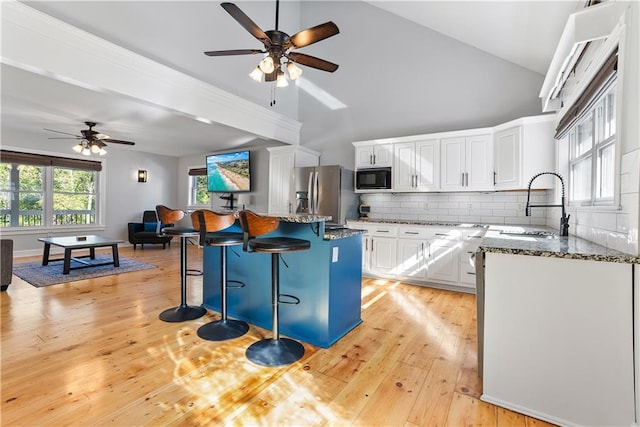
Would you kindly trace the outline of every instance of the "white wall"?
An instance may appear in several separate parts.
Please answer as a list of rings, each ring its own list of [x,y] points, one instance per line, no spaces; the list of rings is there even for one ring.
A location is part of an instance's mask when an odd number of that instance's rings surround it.
[[[177,158],[138,152],[123,146],[112,144],[107,147],[108,153],[105,157],[105,162],[101,177],[105,181],[104,229],[95,229],[92,233],[127,240],[127,223],[141,221],[143,210],[153,210],[158,203],[175,207],[179,190],[177,186]],[[2,148],[20,149],[30,153],[34,150],[48,154],[62,156],[71,156],[75,154],[71,149],[74,141],[58,140],[49,140],[45,131],[35,129],[33,133],[20,133],[2,128]],[[46,236],[48,231],[39,231],[34,232],[2,233],[6,237],[14,239],[15,256],[41,254],[43,245],[36,238]],[[148,183],[137,183],[137,169],[144,169],[148,171]],[[73,235],[77,233],[67,231],[63,233],[51,232],[51,235]]]
[[[304,68],[303,76],[327,92],[318,94],[300,89],[300,110],[299,119],[302,123],[301,144],[322,153],[321,164],[340,164],[353,168],[354,152],[351,141],[431,133],[496,125],[519,117],[540,114],[541,110],[538,94],[544,76],[528,70],[363,2],[331,2],[328,8],[326,2],[306,1],[301,4],[301,26],[305,27],[332,19],[340,29],[340,34],[328,40],[305,48],[305,52],[342,65],[334,74]],[[342,109],[321,102],[322,96],[331,96],[344,105]],[[349,67],[344,64],[358,64]]]

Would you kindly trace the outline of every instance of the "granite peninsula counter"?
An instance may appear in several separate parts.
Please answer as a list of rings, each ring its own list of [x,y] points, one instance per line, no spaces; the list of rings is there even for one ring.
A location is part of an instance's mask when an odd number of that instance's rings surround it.
[[[362,244],[361,231],[345,229],[329,229],[325,223],[331,217],[312,215],[268,214],[280,218],[280,226],[273,232],[265,235],[293,237],[311,241],[310,250],[282,254],[282,262],[280,272],[280,293],[293,295],[300,299],[300,304],[281,304],[279,318],[281,334],[324,348],[329,347],[361,322],[361,283],[362,277],[361,260]],[[271,255],[263,253],[245,253],[240,246],[228,248],[228,279],[231,283],[227,295],[229,317],[243,320],[267,330],[271,330]],[[204,248],[203,261],[203,306],[220,313],[220,247],[209,246]],[[234,282],[241,282],[245,287],[233,288]],[[242,231],[236,221],[235,231]]]

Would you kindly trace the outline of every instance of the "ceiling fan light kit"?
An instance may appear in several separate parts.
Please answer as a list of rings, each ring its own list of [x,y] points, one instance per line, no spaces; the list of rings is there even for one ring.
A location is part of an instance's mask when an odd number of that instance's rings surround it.
[[[127,141],[111,139],[108,135],[92,130],[97,123],[88,121],[84,123],[90,128],[80,131],[81,135],[77,135],[69,133],[45,128],[45,130],[71,136],[69,137],[48,138],[51,139],[74,139],[79,141],[72,149],[77,153],[89,156],[92,154],[97,154],[101,156],[107,154],[105,147],[107,146],[106,142],[127,145],[135,145],[135,143]]]
[[[208,56],[221,56],[255,54],[262,53],[266,54],[255,69],[248,76],[255,81],[276,82],[276,87],[283,87],[288,86],[287,73],[290,80],[295,80],[301,76],[302,70],[297,64],[304,65],[331,73],[338,69],[338,65],[325,60],[301,53],[291,51],[304,47],[333,36],[339,33],[338,27],[331,21],[298,32],[292,36],[278,30],[279,10],[279,0],[276,0],[275,30],[264,31],[233,3],[221,3],[222,7],[243,27],[264,45],[265,50],[245,49],[214,51],[203,52]],[[283,72],[286,67],[287,74]]]

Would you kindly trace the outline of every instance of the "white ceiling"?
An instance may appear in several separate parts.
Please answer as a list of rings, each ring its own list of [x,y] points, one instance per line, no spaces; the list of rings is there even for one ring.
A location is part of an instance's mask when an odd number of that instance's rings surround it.
[[[50,128],[74,134],[85,128],[83,122],[89,119],[103,124],[96,129],[116,139],[136,141],[136,146],[119,148],[177,156],[191,155],[211,151],[214,140],[216,152],[236,148],[244,144],[269,144],[241,130],[214,124],[205,124],[166,109],[104,91],[99,93],[64,82],[2,64],[2,127],[33,131]],[[234,84],[236,80],[229,78],[221,80],[212,79],[212,59],[200,54],[203,50],[257,47],[251,35],[240,35],[244,30],[215,2],[138,1],[80,2],[63,2],[48,1],[26,3],[48,14],[157,61],[246,98],[254,96],[252,86]],[[565,1],[404,1],[366,2],[541,74],[545,73],[567,18],[583,2]],[[272,21],[273,2],[247,3],[238,5],[264,29],[270,29],[268,22]],[[235,61],[221,60],[229,73],[246,75],[247,63],[255,62],[255,57],[248,56]],[[239,40],[229,40],[229,36],[216,40],[214,33],[228,34]],[[281,11],[281,25],[287,18],[284,7]],[[42,130],[42,138],[56,136]]]

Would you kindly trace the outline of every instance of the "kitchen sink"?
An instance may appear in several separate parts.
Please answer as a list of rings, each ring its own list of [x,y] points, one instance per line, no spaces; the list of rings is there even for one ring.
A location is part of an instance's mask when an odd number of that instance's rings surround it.
[[[525,231],[526,230],[518,231],[508,231],[502,230],[500,234],[516,236],[534,237],[549,238],[556,238],[557,234],[553,232],[537,230],[533,230]]]

